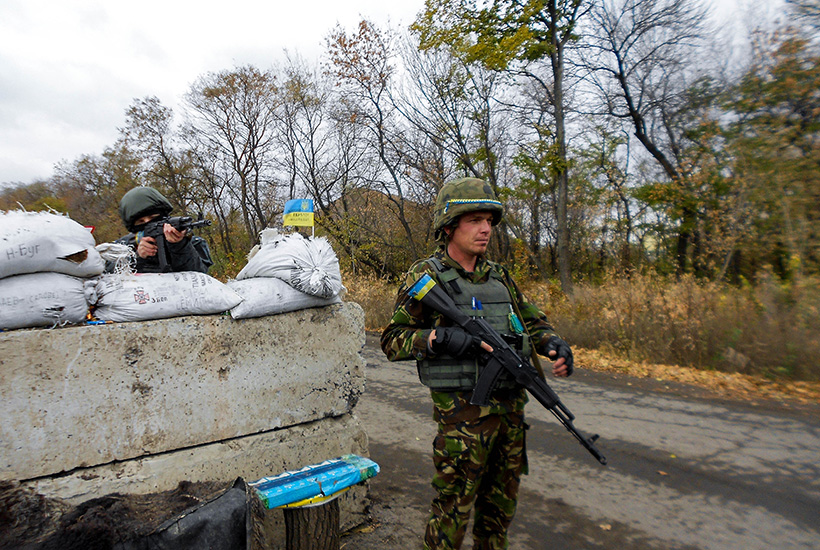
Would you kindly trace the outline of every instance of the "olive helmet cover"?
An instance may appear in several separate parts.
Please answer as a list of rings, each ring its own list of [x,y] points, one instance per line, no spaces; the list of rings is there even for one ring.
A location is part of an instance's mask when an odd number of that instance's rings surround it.
[[[133,223],[143,216],[156,213],[166,217],[174,209],[171,204],[158,190],[148,187],[136,187],[127,192],[122,198],[119,205],[119,213],[124,224],[128,231],[134,232],[137,228]]]
[[[503,206],[489,184],[483,180],[475,178],[462,178],[447,182],[442,187],[437,197],[434,209],[434,227],[436,241],[443,242],[445,235],[444,228],[453,224],[463,214],[476,211],[489,211],[492,215],[492,225],[496,225],[500,222],[503,212]]]

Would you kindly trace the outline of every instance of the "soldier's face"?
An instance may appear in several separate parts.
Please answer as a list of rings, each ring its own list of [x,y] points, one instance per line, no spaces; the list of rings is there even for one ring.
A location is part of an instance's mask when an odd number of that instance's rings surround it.
[[[461,216],[455,229],[449,232],[449,245],[452,257],[452,252],[466,256],[478,256],[484,254],[489,243],[492,230],[492,212],[471,212]]]
[[[134,223],[135,226],[140,226],[144,225],[160,216],[160,214],[148,214],[150,215],[143,216],[137,219]]]

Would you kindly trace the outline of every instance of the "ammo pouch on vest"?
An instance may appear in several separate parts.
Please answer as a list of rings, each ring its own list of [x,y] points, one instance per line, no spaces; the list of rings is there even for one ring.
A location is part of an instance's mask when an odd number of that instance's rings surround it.
[[[451,297],[459,308],[467,315],[481,317],[500,334],[523,357],[530,357],[530,345],[529,336],[525,333],[516,333],[511,322],[511,315],[514,315],[510,293],[496,269],[491,269],[489,278],[486,283],[474,284],[462,277],[455,268],[445,268],[438,259],[433,258],[428,261],[435,269],[442,287]],[[420,381],[426,386],[437,391],[471,391],[475,386],[482,368],[476,357],[455,358],[445,354],[434,357],[417,361],[417,367]],[[505,371],[500,375],[496,389],[515,389],[516,384],[509,373]],[[473,310],[473,298],[481,302],[482,310]]]

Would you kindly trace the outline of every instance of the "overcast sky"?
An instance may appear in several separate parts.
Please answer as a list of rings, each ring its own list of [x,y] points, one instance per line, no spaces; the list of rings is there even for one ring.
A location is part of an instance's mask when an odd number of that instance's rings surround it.
[[[378,24],[406,27],[422,8],[425,0],[234,0],[230,2],[206,0],[143,0],[134,3],[117,0],[0,0],[0,183],[29,182],[52,175],[54,165],[62,160],[72,161],[84,154],[98,155],[118,138],[117,127],[124,125],[124,112],[134,99],[154,95],[165,105],[175,107],[196,78],[206,73],[251,64],[265,70],[284,58],[285,48],[313,63],[323,50],[324,38],[337,23],[351,31],[363,15]],[[743,0],[709,0],[717,4]]]
[[[230,2],[206,0],[143,0],[134,3],[117,0],[0,0],[0,182],[27,182],[51,176],[55,162],[73,160],[83,154],[99,154],[117,139],[117,127],[124,124],[124,112],[134,99],[155,94],[165,105],[174,106],[199,75],[249,64],[265,69],[284,58],[283,51],[297,52],[310,62],[317,59],[324,46],[324,38],[338,23],[351,31],[363,15],[378,24],[408,25],[423,6],[423,0],[234,0]]]

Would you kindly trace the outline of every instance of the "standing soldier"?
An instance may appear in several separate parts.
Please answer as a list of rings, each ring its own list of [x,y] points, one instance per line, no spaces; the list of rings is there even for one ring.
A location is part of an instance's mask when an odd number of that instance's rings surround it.
[[[473,337],[436,312],[409,297],[406,291],[425,274],[430,275],[467,315],[481,316],[523,356],[529,356],[533,349],[555,361],[552,370],[554,376],[567,377],[573,372],[573,360],[570,348],[555,332],[540,309],[526,300],[507,270],[484,257],[493,228],[501,219],[503,208],[490,186],[481,179],[466,178],[448,182],[442,187],[435,204],[434,229],[439,248],[431,258],[420,260],[412,266],[399,290],[394,314],[381,339],[382,349],[390,360],[416,359],[420,381],[430,388],[438,431],[433,444],[433,460],[436,471],[432,483],[437,492],[424,538],[424,549],[460,549],[471,513],[474,509],[474,549],[503,549],[508,547],[507,531],[515,512],[521,475],[527,471],[524,412],[528,395],[504,372],[487,406],[471,405],[470,398],[481,368],[476,356],[480,347],[492,352],[488,344]]]

